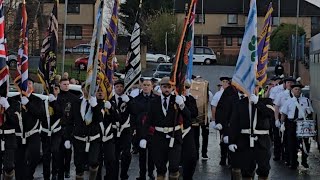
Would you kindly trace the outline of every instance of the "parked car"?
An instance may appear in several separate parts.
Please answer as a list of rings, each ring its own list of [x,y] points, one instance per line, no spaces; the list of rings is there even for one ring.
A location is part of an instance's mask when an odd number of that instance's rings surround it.
[[[163,54],[150,53],[146,53],[146,61],[149,62],[169,62],[170,58],[170,57]]]
[[[170,75],[172,68],[172,64],[170,63],[160,63],[154,71],[155,71],[153,75],[154,78],[162,78],[167,76],[171,76]]]
[[[211,48],[205,47],[195,46],[194,49],[193,58],[193,62],[196,63],[202,63],[206,65],[209,65],[217,62],[216,54],[215,53]]]
[[[90,48],[92,47],[88,44],[80,44],[76,46],[71,48],[67,48],[65,51],[66,54],[74,53],[77,54],[89,54],[90,52]]]
[[[17,59],[18,53],[14,51],[10,50],[8,50],[7,55],[8,55],[7,58],[7,64],[9,67],[10,68],[16,68],[17,66]]]
[[[75,62],[75,67],[80,69],[81,70],[86,70],[87,68],[88,60],[89,56],[85,56],[87,57],[81,57],[76,59]]]

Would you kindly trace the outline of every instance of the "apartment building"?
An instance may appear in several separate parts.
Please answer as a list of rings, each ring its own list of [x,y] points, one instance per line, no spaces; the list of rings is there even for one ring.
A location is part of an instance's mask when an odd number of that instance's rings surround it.
[[[249,9],[250,0],[198,0],[195,21],[195,45],[201,45],[210,47],[217,52],[218,55],[232,56],[236,56],[239,52],[242,41],[242,39],[245,29],[245,25]],[[320,32],[320,8],[306,1],[301,0],[299,7],[300,7],[298,24],[305,29],[307,41],[312,36]],[[296,24],[297,0],[280,0],[280,23],[285,23]],[[261,32],[264,21],[264,17],[268,7],[270,0],[257,0],[258,18],[258,35]],[[182,23],[185,15],[185,3],[189,3],[189,0],[180,0],[175,2],[175,14]],[[278,0],[273,0],[272,29],[273,30],[277,27],[279,22],[278,13]]]

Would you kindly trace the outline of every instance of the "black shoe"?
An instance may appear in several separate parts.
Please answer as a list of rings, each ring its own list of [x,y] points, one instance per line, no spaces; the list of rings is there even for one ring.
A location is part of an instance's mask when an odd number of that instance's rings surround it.
[[[135,179],[137,180],[147,180],[145,179],[147,178],[143,177],[140,176]]]
[[[290,162],[285,162],[285,163],[286,166],[290,166],[291,165]]]
[[[149,180],[155,180],[155,176],[153,174],[149,174],[149,176],[148,174]]]
[[[58,180],[58,175],[52,175],[52,176],[51,180]]]
[[[65,172],[65,178],[70,178],[70,172]]]
[[[302,162],[301,165],[305,168],[309,168],[309,167],[308,163],[304,162]]]
[[[226,160],[221,160],[219,163],[220,166],[226,166]]]
[[[297,169],[298,166],[296,165],[292,165],[291,164],[290,169],[294,170],[298,170]]]
[[[203,156],[202,154],[202,159],[203,161],[207,161],[209,159],[207,155],[208,154],[204,154]]]

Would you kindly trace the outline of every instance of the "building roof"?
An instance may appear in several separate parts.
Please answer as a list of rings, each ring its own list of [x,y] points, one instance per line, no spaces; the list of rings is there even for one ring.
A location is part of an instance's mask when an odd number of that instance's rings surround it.
[[[96,0],[68,0],[68,4],[95,4],[96,2]],[[55,1],[51,0],[38,0],[42,3],[52,3]],[[65,3],[65,0],[59,0],[60,5],[61,3]]]
[[[201,9],[202,7],[201,3],[203,2],[203,10],[205,14],[246,14],[249,12],[249,8],[250,0],[202,0],[198,0],[196,13],[201,13]],[[297,0],[281,0],[281,8],[280,17],[296,17]],[[300,0],[300,16],[320,16],[320,8],[313,4],[303,0]],[[273,16],[278,16],[278,0],[257,0],[258,16],[264,16],[267,10],[269,2],[272,1],[273,3]],[[185,3],[190,3],[190,0],[175,0],[175,13],[184,13]]]

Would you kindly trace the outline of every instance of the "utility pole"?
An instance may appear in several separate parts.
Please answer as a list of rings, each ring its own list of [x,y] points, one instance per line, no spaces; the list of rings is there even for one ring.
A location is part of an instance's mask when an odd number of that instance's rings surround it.
[[[278,26],[280,26],[280,13],[281,3],[280,5],[281,1],[282,0],[278,0]]]
[[[297,52],[298,36],[298,24],[299,14],[299,10],[300,0],[297,0],[297,9],[296,22],[295,37],[295,43],[294,58],[294,66],[293,77],[296,78],[297,76]]]
[[[64,22],[63,37],[63,44],[62,59],[62,69],[61,74],[65,73],[64,72],[65,56],[65,51],[66,47],[65,49],[66,43],[66,32],[67,16],[68,0],[65,0],[65,5],[64,18]]]
[[[201,46],[203,46],[204,45],[203,40],[203,32],[204,26],[203,28],[204,24],[204,17],[203,4],[203,0],[201,2],[201,9],[202,17],[201,24],[202,22],[201,31]]]

